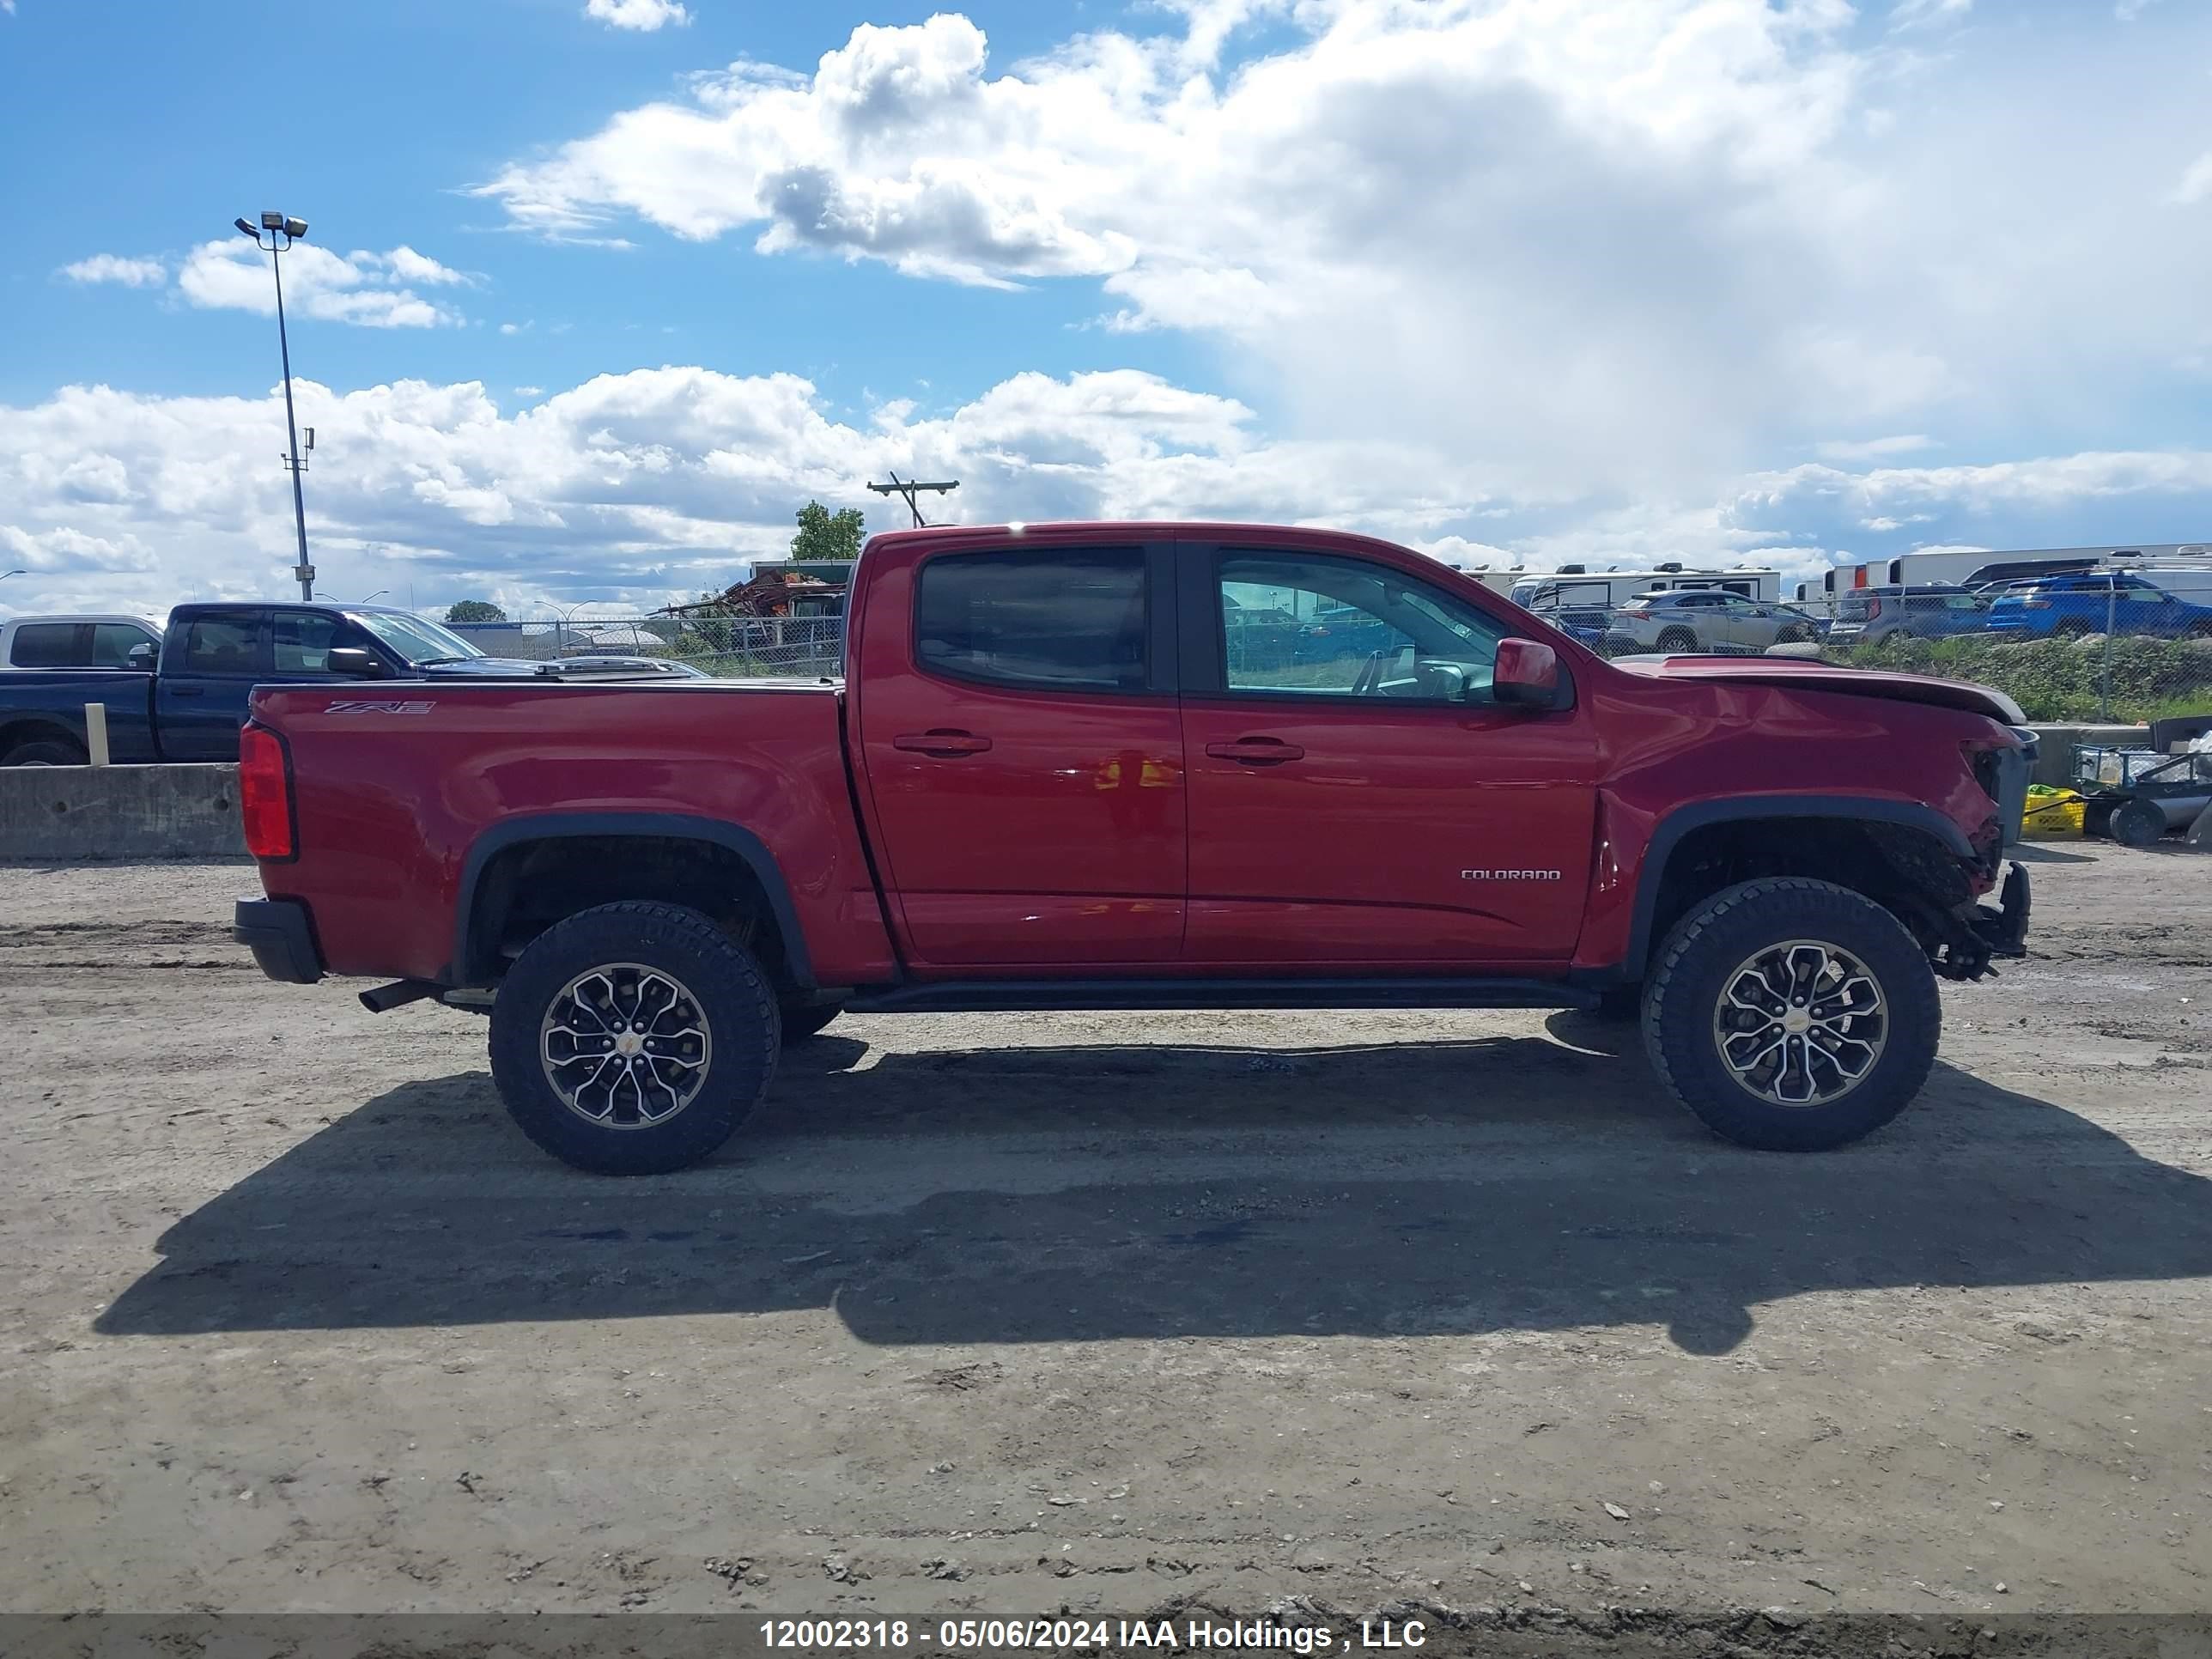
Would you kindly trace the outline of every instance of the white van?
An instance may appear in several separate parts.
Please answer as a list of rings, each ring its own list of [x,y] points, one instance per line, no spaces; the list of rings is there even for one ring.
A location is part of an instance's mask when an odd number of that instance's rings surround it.
[[[0,624],[0,670],[123,668],[151,665],[132,663],[129,654],[134,647],[150,644],[157,655],[165,624],[153,617],[126,613],[85,614],[17,617]]]

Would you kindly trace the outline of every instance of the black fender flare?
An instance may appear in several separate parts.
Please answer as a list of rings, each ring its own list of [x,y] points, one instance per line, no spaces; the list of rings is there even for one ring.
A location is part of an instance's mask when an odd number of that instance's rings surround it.
[[[534,814],[506,819],[483,831],[468,848],[457,896],[453,951],[447,981],[459,987],[487,982],[491,963],[477,959],[483,945],[471,937],[477,902],[484,872],[495,856],[515,847],[538,842],[584,837],[628,837],[696,842],[720,848],[739,856],[760,884],[782,939],[786,963],[797,987],[811,990],[816,988],[805,939],[786,880],[772,853],[757,836],[742,826],[706,817],[672,813],[606,811]]]
[[[1640,869],[1627,951],[1618,967],[1600,975],[1611,983],[1641,980],[1653,942],[1651,934],[1666,868],[1677,845],[1689,834],[1718,823],[1789,817],[1836,819],[1902,827],[1929,833],[1960,860],[1972,863],[1975,854],[1964,831],[1954,822],[1923,803],[1846,795],[1736,796],[1693,803],[1672,810],[1652,828]]]

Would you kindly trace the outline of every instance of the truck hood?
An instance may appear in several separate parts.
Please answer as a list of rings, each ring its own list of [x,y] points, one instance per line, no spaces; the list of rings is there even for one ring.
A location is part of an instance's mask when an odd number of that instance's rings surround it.
[[[1613,666],[1628,672],[1665,680],[1717,681],[1874,697],[1931,705],[1979,714],[2014,727],[2026,724],[2024,713],[2011,697],[1990,686],[1922,676],[1862,670],[1804,659],[1766,657],[1715,657],[1651,656],[1613,659]]]

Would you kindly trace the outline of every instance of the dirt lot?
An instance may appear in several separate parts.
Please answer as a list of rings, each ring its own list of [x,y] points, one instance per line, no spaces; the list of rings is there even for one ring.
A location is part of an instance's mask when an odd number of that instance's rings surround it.
[[[1948,996],[1943,1058],[1926,1098],[1893,1129],[1849,1152],[1797,1159],[1731,1150],[1662,1099],[1617,1031],[1577,1017],[1504,1014],[848,1019],[791,1057],[764,1122],[704,1170],[622,1184],[567,1172],[511,1130],[487,1080],[482,1022],[426,1006],[369,1017],[343,987],[265,983],[222,932],[244,867],[0,869],[0,996],[15,1055],[0,1187],[0,1608],[1139,1611],[1189,1596],[1253,1611],[1286,1594],[1349,1607],[1393,1601],[1964,1612],[2212,1609],[2212,859],[2097,848],[2038,853],[2035,960]]]

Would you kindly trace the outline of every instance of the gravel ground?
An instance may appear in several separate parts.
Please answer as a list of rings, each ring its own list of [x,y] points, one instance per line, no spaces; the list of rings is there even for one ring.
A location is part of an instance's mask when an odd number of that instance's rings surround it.
[[[1190,1598],[1253,1611],[1291,1594],[1329,1605],[1652,1606],[1946,1613],[2212,1609],[2211,861],[2100,845],[2036,851],[2034,959],[1947,996],[1943,1055],[1926,1097],[1896,1127],[1850,1151],[1798,1159],[1733,1150],[1664,1101],[1620,1032],[1575,1016],[1387,1014],[849,1018],[791,1055],[763,1122],[705,1170],[613,1183],[550,1164],[507,1125],[487,1078],[481,1022],[423,1005],[373,1018],[343,987],[268,984],[222,931],[247,867],[0,868],[0,991],[17,1037],[9,1155],[0,1162],[0,1608],[159,1609],[1137,1613]]]

